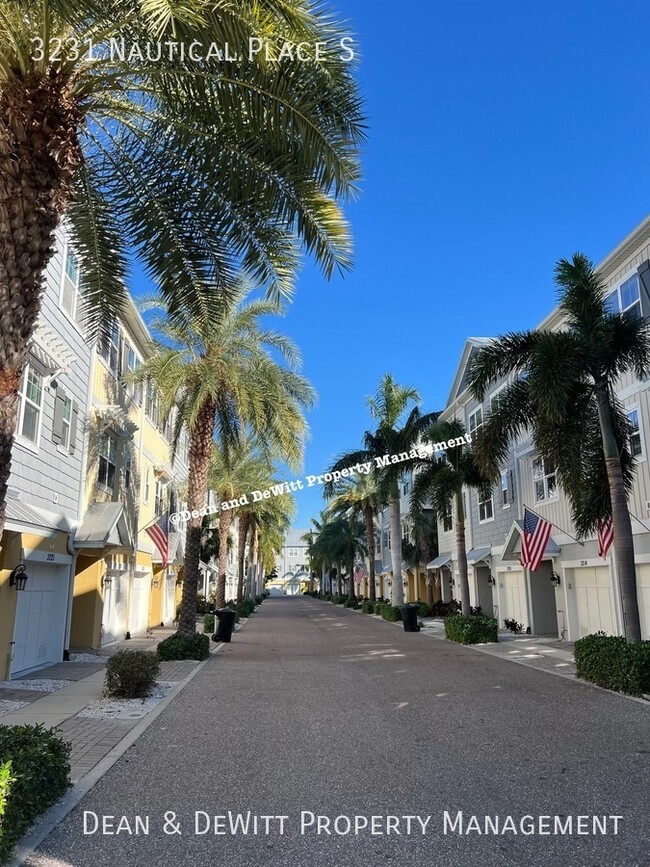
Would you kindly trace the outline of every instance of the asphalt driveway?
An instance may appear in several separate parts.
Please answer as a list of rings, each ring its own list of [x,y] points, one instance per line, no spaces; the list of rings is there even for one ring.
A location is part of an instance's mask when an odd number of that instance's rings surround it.
[[[237,867],[376,867],[381,864],[532,867],[648,867],[650,863],[649,795],[650,708],[628,699],[420,634],[405,634],[399,627],[305,597],[269,599],[223,651],[213,658],[28,860],[33,867],[167,865],[231,865]]]

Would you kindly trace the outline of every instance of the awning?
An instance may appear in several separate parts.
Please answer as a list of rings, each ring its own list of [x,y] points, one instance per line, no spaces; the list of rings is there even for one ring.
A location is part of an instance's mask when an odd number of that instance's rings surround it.
[[[523,531],[523,521],[517,518],[513,523],[506,537],[501,559],[503,561],[520,561],[520,542]],[[560,555],[561,549],[550,536],[545,549],[545,557],[555,557]]]
[[[67,372],[76,359],[68,347],[48,325],[40,324],[32,336],[30,343],[30,351],[46,369],[51,374],[61,372]]]
[[[440,555],[435,559],[428,563],[426,567],[428,569],[438,569],[450,563],[452,558],[452,553],[446,553]]]
[[[467,559],[468,563],[478,563],[482,561],[487,562],[491,554],[491,546],[486,546],[488,547],[474,548],[467,552]]]
[[[6,502],[6,529],[16,532],[20,532],[31,527],[42,529],[57,530],[68,532],[72,531],[72,522],[62,514],[43,509],[26,502],[19,497],[14,495],[10,489],[7,493]]]
[[[132,540],[127,523],[123,504],[119,502],[91,503],[74,537],[73,545],[76,550],[89,549],[97,550],[108,549],[114,550],[119,549],[125,552],[132,550]]]
[[[131,438],[138,429],[138,426],[130,419],[126,411],[119,405],[107,404],[103,404],[95,407],[95,410],[102,421]]]

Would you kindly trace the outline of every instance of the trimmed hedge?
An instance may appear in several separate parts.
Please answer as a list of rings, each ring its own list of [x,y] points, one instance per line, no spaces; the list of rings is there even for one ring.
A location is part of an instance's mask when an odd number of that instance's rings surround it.
[[[203,660],[209,656],[209,638],[207,634],[201,634],[197,633],[191,636],[181,636],[177,634],[171,636],[159,643],[157,647],[157,651],[158,657],[162,660],[184,660],[188,659]]]
[[[622,636],[610,636],[600,633],[596,633],[577,640],[574,646],[574,652],[577,676],[605,688],[635,696],[650,694],[650,640],[630,645]]]
[[[359,603],[357,602],[356,598],[351,599],[347,598],[344,604],[345,609],[346,608],[359,609],[360,607]]]
[[[494,643],[498,641],[498,620],[481,615],[450,615],[445,618],[445,635],[447,639],[463,644]]]
[[[69,774],[70,745],[62,740],[56,734],[40,725],[0,727],[0,768],[4,768],[0,777],[0,803],[6,798],[6,803],[0,816],[0,863],[6,863],[10,858],[15,846],[35,820],[61,797],[70,785]],[[7,762],[11,766],[7,772]]]
[[[369,600],[365,600],[362,604],[361,608],[363,613],[370,614],[375,614],[375,603]]]
[[[391,605],[388,603],[382,603],[376,606],[376,613],[380,614],[385,621],[392,622],[397,622],[402,620],[402,616],[400,607]]]
[[[104,692],[107,696],[119,698],[143,698],[149,695],[159,673],[159,660],[156,653],[143,650],[120,650],[108,659],[106,668]]]
[[[433,611],[432,606],[425,602],[419,601],[417,604],[419,609],[418,614],[419,617],[429,617],[433,616]]]
[[[212,634],[215,630],[215,615],[212,613],[205,613],[203,621],[203,629],[204,633]]]

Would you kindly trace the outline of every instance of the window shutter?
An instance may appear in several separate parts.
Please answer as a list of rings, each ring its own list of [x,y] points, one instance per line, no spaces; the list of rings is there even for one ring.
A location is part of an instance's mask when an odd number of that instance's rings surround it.
[[[72,408],[70,430],[69,450],[70,454],[74,454],[76,447],[76,439],[78,419],[78,406],[76,402],[72,402]]]
[[[61,388],[56,390],[52,436],[52,441],[59,446],[63,440],[63,418],[66,395]]]

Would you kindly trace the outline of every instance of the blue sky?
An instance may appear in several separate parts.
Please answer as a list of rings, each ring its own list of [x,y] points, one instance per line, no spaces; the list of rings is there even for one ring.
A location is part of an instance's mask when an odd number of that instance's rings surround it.
[[[305,372],[320,393],[318,406],[310,415],[311,437],[305,457],[305,473],[322,473],[337,453],[358,446],[369,421],[365,400],[388,370],[401,382],[421,389],[424,410],[442,409],[466,336],[486,336],[536,325],[554,306],[553,266],[557,259],[581,249],[598,262],[650,211],[650,55],[643,48],[644,33],[650,32],[650,5],[644,0],[414,0],[398,17],[388,0],[336,0],[358,37],[363,55],[359,73],[369,115],[369,141],[364,157],[363,197],[349,209],[356,241],[356,266],[353,273],[327,283],[309,266],[302,272],[296,296],[280,325],[302,348]],[[298,493],[296,526],[303,527],[323,507],[318,488]]]

